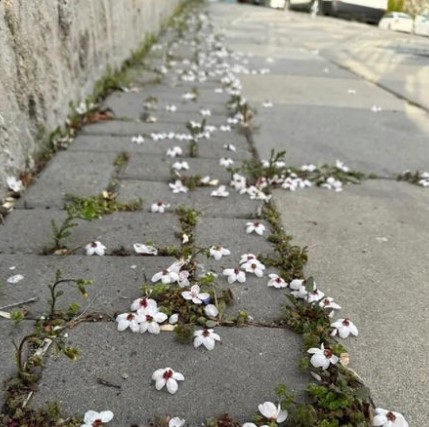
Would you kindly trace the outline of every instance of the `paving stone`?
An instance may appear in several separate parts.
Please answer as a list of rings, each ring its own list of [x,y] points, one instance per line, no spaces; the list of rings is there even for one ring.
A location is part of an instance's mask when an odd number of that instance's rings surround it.
[[[37,181],[26,190],[22,198],[18,204],[18,207],[31,207],[62,208],[64,205],[64,194],[71,194],[85,197],[101,193],[108,185],[114,173],[114,166],[115,154],[103,152],[95,153],[83,153],[67,151],[58,153],[53,161],[50,162],[37,179]]]
[[[172,139],[168,139],[163,141],[154,141],[150,138],[145,138],[145,142],[141,144],[132,143],[130,136],[119,136],[79,135],[73,142],[68,151],[112,152],[117,153],[125,152],[132,153],[142,153],[164,155],[168,149],[177,146],[181,147],[184,153],[183,157],[189,157],[189,142]],[[250,159],[251,157],[247,142],[243,136],[239,135],[235,132],[228,133],[222,132],[214,132],[209,139],[204,139],[199,141],[199,157],[215,157],[213,158],[229,157],[233,159]],[[233,144],[236,148],[236,152],[229,151],[224,146],[227,144]]]
[[[19,343],[20,339],[29,334],[33,331],[33,326],[34,322],[30,321],[23,321],[18,324],[9,320],[0,320],[0,342],[2,343],[0,346],[0,391],[1,389],[0,398],[0,407],[3,407],[4,401],[5,381],[16,375],[17,371],[15,355],[15,349],[13,342]],[[0,304],[3,305],[3,297]]]
[[[174,235],[182,229],[176,216],[167,213],[163,216],[137,211],[139,212],[123,212],[107,215],[99,220],[89,221],[77,220],[78,226],[71,230],[71,236],[65,241],[69,248],[79,248],[75,253],[83,255],[85,245],[92,241],[99,240],[108,248],[106,253],[111,253],[124,247],[128,248],[138,239],[142,243],[152,240],[157,246],[166,246],[177,245],[181,242]],[[51,221],[55,220],[58,225],[66,218],[65,212],[49,210],[38,210],[17,210],[7,217],[7,221],[1,230],[0,253],[26,253],[39,254],[44,248],[51,247],[53,243]]]
[[[121,174],[121,178],[128,179],[137,179],[163,181],[171,181],[173,176],[171,172],[171,165],[179,160],[176,158],[162,157],[150,155],[134,154],[131,155],[127,165]],[[192,176],[196,175],[205,176],[209,173],[212,178],[218,178],[224,183],[229,183],[231,175],[225,168],[219,165],[219,160],[206,158],[202,159],[198,158],[190,158],[185,160],[189,163],[189,171],[180,171],[180,176]]]
[[[262,401],[275,401],[274,389],[281,382],[302,393],[306,379],[297,373],[301,350],[300,337],[284,330],[261,328],[217,328],[223,342],[211,352],[177,344],[172,333],[162,333],[158,336],[117,332],[114,323],[81,325],[69,332],[69,342],[82,350],[82,356],[74,363],[53,355],[48,359],[39,390],[32,403],[33,407],[54,400],[58,401],[67,414],[82,415],[90,408],[110,409],[115,415],[115,427],[128,427],[133,424],[145,424],[156,415],[179,416],[186,419],[188,425],[200,425],[206,418],[220,415],[227,412],[243,421],[250,421]],[[152,372],[168,366],[183,374],[185,378],[175,395],[169,395],[165,390],[157,391],[151,381]],[[98,377],[121,387],[120,389],[107,387],[96,383]],[[127,374],[128,378],[124,379],[122,374]]]
[[[274,192],[285,226],[291,230],[297,244],[308,246],[309,252],[308,274],[314,276],[320,288],[342,306],[340,317],[349,317],[359,327],[359,337],[345,343],[351,355],[351,367],[356,370],[373,392],[377,407],[392,408],[405,414],[411,426],[425,424],[425,414],[421,411],[427,399],[426,391],[429,387],[429,377],[421,374],[429,364],[429,344],[426,338],[429,319],[429,311],[426,299],[422,297],[427,291],[429,240],[429,192],[423,188],[400,182],[379,180],[367,182],[363,185],[346,187],[342,194],[311,189],[293,194],[278,191]]]
[[[242,254],[248,253],[252,253],[256,255],[266,255],[273,252],[272,247],[266,239],[270,232],[267,224],[264,236],[260,236],[254,233],[246,234],[246,223],[250,221],[245,219],[214,218],[206,217],[201,217],[196,228],[196,247],[209,247],[213,245],[221,245],[229,249],[232,255],[231,258],[237,265]]]
[[[137,197],[142,197],[147,201],[146,210],[150,211],[150,205],[158,201],[163,201],[167,202],[172,206],[167,210],[174,211],[178,206],[183,206],[196,209],[201,212],[206,216],[242,218],[256,213],[262,202],[255,200],[250,200],[249,197],[238,194],[233,188],[228,188],[230,195],[226,198],[213,197],[209,194],[218,187],[202,188],[198,188],[194,191],[190,191],[187,193],[174,194],[166,182],[156,182],[125,180],[121,182],[119,193],[119,201],[126,202]]]
[[[48,314],[50,294],[48,286],[54,283],[56,271],[61,271],[62,278],[85,279],[92,279],[94,283],[87,288],[89,297],[86,301],[71,284],[60,285],[64,293],[58,300],[57,309],[66,310],[73,303],[79,303],[82,309],[88,313],[99,312],[113,316],[115,312],[124,312],[129,310],[132,301],[141,296],[141,286],[156,273],[169,266],[174,262],[174,257],[128,256],[123,257],[74,255],[66,256],[8,255],[0,255],[0,281],[3,285],[0,291],[0,306],[11,304],[37,297],[38,301],[26,304],[29,318]],[[8,283],[7,279],[16,274],[21,274],[25,277],[17,283],[13,284]],[[126,247],[133,253],[132,242]],[[14,271],[9,270],[11,266],[15,267]]]

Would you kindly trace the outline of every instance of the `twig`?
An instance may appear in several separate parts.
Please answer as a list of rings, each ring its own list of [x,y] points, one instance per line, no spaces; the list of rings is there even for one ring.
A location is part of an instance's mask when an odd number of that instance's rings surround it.
[[[39,300],[37,299],[39,298],[35,297],[30,298],[30,299],[14,303],[4,306],[0,307],[0,311],[1,310],[18,306],[25,304],[35,302]]]
[[[98,384],[103,385],[107,387],[115,388],[117,389],[121,389],[121,386],[119,385],[114,384],[108,381],[101,378],[97,377],[97,379],[96,379]]]

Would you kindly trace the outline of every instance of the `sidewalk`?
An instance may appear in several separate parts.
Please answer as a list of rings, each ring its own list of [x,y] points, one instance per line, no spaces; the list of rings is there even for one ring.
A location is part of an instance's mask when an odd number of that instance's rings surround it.
[[[412,358],[427,367],[427,351],[417,351],[417,342],[424,336],[425,308],[421,298],[425,275],[420,273],[402,274],[414,262],[424,272],[427,241],[422,231],[426,224],[424,190],[406,183],[367,180],[359,186],[348,185],[341,194],[314,187],[301,192],[273,191],[273,197],[287,234],[266,210],[264,187],[269,178],[242,194],[230,187],[231,171],[219,163],[221,158],[232,159],[236,168],[255,157],[255,150],[266,160],[272,147],[279,151],[292,148],[291,167],[311,162],[335,162],[338,154],[355,169],[378,174],[400,173],[402,166],[424,167],[426,147],[409,155],[410,159],[398,159],[393,155],[384,165],[383,156],[370,152],[368,147],[358,152],[349,144],[340,144],[334,149],[318,148],[316,138],[329,130],[308,126],[303,119],[310,114],[300,94],[285,101],[283,95],[309,88],[321,94],[312,109],[347,109],[351,106],[333,104],[331,90],[343,91],[352,81],[361,91],[352,108],[363,110],[365,83],[337,68],[334,76],[346,80],[322,86],[314,71],[325,64],[314,64],[313,80],[289,75],[284,70],[292,64],[299,67],[304,53],[290,48],[267,64],[267,54],[236,47],[234,38],[217,38],[223,15],[240,16],[242,9],[235,5],[213,4],[209,7],[215,28],[200,9],[162,35],[142,64],[129,72],[135,77],[125,91],[112,93],[101,106],[112,111],[115,119],[85,126],[67,150],[59,152],[25,193],[0,230],[1,307],[37,296],[38,301],[27,304],[27,317],[17,327],[12,320],[0,320],[0,337],[4,344],[34,331],[35,321],[44,315],[50,328],[55,320],[49,317],[49,287],[59,269],[63,277],[91,279],[94,283],[86,288],[90,298],[84,301],[73,286],[66,286],[57,306],[66,312],[72,303],[82,304],[78,315],[67,318],[66,344],[78,348],[82,354],[73,362],[49,349],[41,378],[28,406],[38,410],[53,401],[59,402],[65,422],[55,425],[78,426],[87,410],[110,410],[115,414],[111,426],[173,426],[168,417],[182,417],[190,427],[226,413],[238,421],[213,421],[209,426],[234,427],[253,420],[260,404],[284,399],[274,391],[280,383],[296,392],[301,403],[307,386],[316,382],[300,365],[310,364],[305,349],[329,343],[346,366],[347,356],[328,334],[330,320],[319,304],[318,291],[336,299],[344,311],[335,318],[351,317],[361,332],[355,343],[340,340],[350,351],[351,366],[373,390],[377,406],[403,412],[414,425],[423,425],[422,400],[427,381],[422,375],[417,389],[414,365],[401,377],[404,358],[409,361],[409,348],[416,348]],[[132,301],[147,296],[153,297],[168,315],[179,314],[179,324],[214,327],[221,340],[212,351],[178,343],[168,320],[163,322],[161,334],[118,332],[117,315],[130,312]],[[303,278],[304,246],[309,246],[305,277],[314,276],[321,289],[294,288],[305,297],[301,306],[318,315],[318,336],[307,318],[289,319],[290,324],[306,321],[305,340],[286,326],[284,309],[289,291],[267,286],[271,274],[279,274],[288,282]],[[79,219],[64,242],[71,251],[66,255],[54,255],[51,221],[61,224],[66,218],[65,194],[85,198],[87,215],[89,199],[104,193],[103,203],[119,210],[90,221]],[[209,316],[203,306],[184,299],[181,294],[189,289],[185,276],[180,276],[183,288],[176,284],[161,287],[152,283],[152,277],[173,265],[181,256],[193,256],[180,270],[190,272],[190,284],[199,284],[222,313]],[[262,277],[246,272],[246,282],[229,284],[222,270],[239,267],[241,255],[252,253],[267,265]],[[155,370],[168,367],[184,375],[175,394],[157,390],[151,378]],[[353,399],[365,389],[347,367],[338,363],[327,370],[309,369],[323,377],[322,385],[328,387],[332,376],[344,376],[353,386]],[[16,375],[13,344],[0,348],[1,380]],[[236,116],[226,104],[240,94],[259,110],[255,117],[236,103]],[[107,248],[104,256],[87,256],[85,246],[98,240]],[[218,261],[205,255],[209,248],[220,245],[232,252]],[[137,243],[155,246],[157,256],[139,256],[132,246]],[[399,109],[400,103],[381,91],[370,95]],[[245,232],[250,221],[267,227],[263,235]],[[385,302],[387,292],[398,319],[388,309],[378,310],[379,321],[371,317]],[[363,287],[368,282],[361,277],[363,269],[380,287]],[[395,398],[389,396],[396,388],[398,380],[408,387]],[[365,397],[361,408],[352,414],[368,415],[369,400]],[[257,424],[277,425],[274,418],[258,416]],[[380,255],[380,247],[397,238],[394,248]],[[399,261],[402,255],[406,261],[395,266],[394,281],[389,257]],[[250,25],[245,19],[238,31],[244,39]],[[173,172],[173,164],[185,161],[189,168]],[[380,332],[371,339],[368,332],[373,321]],[[164,213],[152,213],[152,205],[167,206]],[[166,153],[176,146],[182,154],[173,158]],[[19,273],[24,277],[15,284],[6,279]],[[410,280],[414,288],[403,293],[403,282]],[[299,417],[292,409],[284,426]],[[153,76],[153,83],[139,84],[143,76]],[[248,183],[255,179],[256,170],[247,170]],[[189,189],[178,193],[177,178]],[[333,413],[311,402],[320,414]],[[409,205],[407,209],[394,200],[397,195]],[[279,162],[273,170],[289,173]],[[398,348],[405,341],[409,347],[401,354]],[[208,271],[218,275],[213,285]],[[411,223],[398,230],[398,221]],[[262,15],[269,17],[275,11],[263,10]],[[365,207],[368,217],[357,217]],[[407,311],[400,303],[407,296]],[[273,100],[273,109],[262,103]],[[386,283],[393,286],[386,292],[382,286]],[[270,183],[281,179],[273,174]],[[404,327],[412,322],[413,332]],[[259,171],[268,172],[258,162]],[[233,294],[233,305],[226,305]]]

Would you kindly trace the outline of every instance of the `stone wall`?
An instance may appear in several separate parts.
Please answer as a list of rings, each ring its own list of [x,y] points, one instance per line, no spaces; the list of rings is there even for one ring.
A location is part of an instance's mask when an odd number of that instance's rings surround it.
[[[76,103],[91,94],[95,82],[105,74],[107,66],[118,67],[144,40],[146,35],[157,32],[162,24],[183,0],[0,0],[0,199],[5,195],[5,178],[9,175],[16,175],[32,162],[33,155],[37,151],[36,134],[42,129],[48,132],[63,124],[69,112],[69,101]]]

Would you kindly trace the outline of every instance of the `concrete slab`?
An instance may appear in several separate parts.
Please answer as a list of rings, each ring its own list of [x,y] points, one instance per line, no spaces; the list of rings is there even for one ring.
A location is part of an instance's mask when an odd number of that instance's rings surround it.
[[[171,172],[171,166],[179,160],[175,158],[170,158],[151,155],[135,154],[131,155],[126,167],[121,174],[121,178],[126,179],[142,180],[171,181],[174,177]],[[219,164],[219,159],[203,158],[205,159],[195,158],[188,158],[189,170],[185,170],[179,171],[181,176],[192,176],[196,175],[205,176],[210,173],[210,177],[220,179],[222,183],[229,183],[232,174]],[[240,166],[241,162],[237,165]]]
[[[145,138],[145,142],[142,144],[133,143],[130,136],[121,136],[79,135],[73,142],[69,149],[70,151],[109,152],[113,152],[117,154],[122,152],[135,153],[165,155],[167,150],[176,146],[182,147],[183,153],[183,157],[189,157],[189,142],[172,139],[161,141],[155,141],[150,138]],[[199,144],[198,157],[203,158],[207,157],[220,158],[226,156],[235,159],[250,159],[251,155],[249,150],[249,146],[245,138],[235,132],[228,133],[222,132],[214,132],[209,139],[200,140]],[[236,153],[225,148],[226,144],[233,144],[236,149]]]
[[[375,174],[396,176],[406,170],[427,170],[427,160],[429,156],[428,132],[417,125],[411,118],[412,111],[407,108],[407,113],[387,111],[375,113],[368,110],[313,106],[296,105],[292,106],[275,104],[272,109],[260,109],[256,121],[262,125],[253,135],[258,150],[262,158],[268,158],[271,150],[287,150],[286,158],[289,164],[297,166],[309,163],[321,164],[325,163],[334,164],[337,158],[353,169]]]
[[[301,353],[300,337],[284,330],[261,328],[216,328],[222,340],[213,351],[195,350],[192,345],[184,346],[176,345],[173,333],[163,333],[159,336],[134,334],[126,332],[119,333],[113,323],[83,324],[69,332],[69,342],[82,350],[82,355],[75,363],[53,356],[49,358],[39,390],[31,405],[36,406],[52,400],[58,401],[67,414],[79,415],[91,408],[112,410],[115,415],[115,427],[128,427],[133,424],[145,424],[156,415],[179,416],[186,419],[188,425],[199,425],[211,416],[218,416],[226,412],[242,421],[249,421],[262,401],[275,400],[274,389],[281,382],[298,391],[303,391],[305,379],[296,373]],[[169,395],[165,390],[157,391],[151,381],[152,374],[156,369],[168,367],[183,374],[185,378],[175,395]],[[98,377],[121,387],[111,388],[96,383]],[[129,375],[127,379],[123,379],[123,374]]]
[[[115,312],[124,312],[129,310],[132,301],[141,296],[141,287],[146,281],[150,282],[151,276],[174,263],[174,258],[168,257],[129,256],[123,257],[113,257],[109,256],[99,257],[82,255],[64,256],[8,255],[0,255],[0,281],[4,284],[1,288],[0,293],[1,299],[0,306],[11,304],[37,297],[38,301],[26,304],[29,317],[38,317],[49,312],[48,300],[50,299],[49,285],[54,283],[56,271],[60,270],[63,278],[80,279],[80,278],[93,280],[93,284],[87,287],[89,298],[85,300],[72,285],[67,284],[60,287],[65,293],[59,298],[57,308],[65,311],[73,303],[78,303],[87,313],[98,312],[113,316]],[[7,279],[15,274],[21,274],[25,277],[17,283],[13,284],[7,283]],[[130,253],[134,253],[131,242],[128,248]],[[15,267],[14,271],[9,270],[11,266]],[[136,241],[132,243],[146,243],[140,241]]]
[[[250,200],[248,196],[244,196],[237,193],[231,187],[226,190],[231,194],[225,198],[213,197],[209,194],[218,187],[198,188],[185,194],[174,194],[166,182],[159,182],[124,180],[121,184],[119,192],[119,200],[125,202],[137,197],[142,197],[148,202],[145,210],[150,210],[150,204],[159,201],[167,202],[172,206],[167,210],[173,212],[178,206],[183,206],[196,209],[204,214],[204,216],[243,218],[256,213],[258,209],[261,205],[261,201]]]
[[[76,248],[75,254],[85,254],[84,246],[92,241],[99,240],[106,246],[108,255],[122,248],[120,247],[130,248],[137,238],[141,244],[151,240],[158,246],[180,245],[180,240],[175,236],[181,229],[177,216],[169,214],[162,215],[140,212],[122,212],[104,216],[101,220],[87,221],[77,220],[78,226],[71,230],[71,236],[65,241],[69,248]],[[37,210],[17,210],[7,217],[7,221],[1,230],[0,253],[13,253],[40,254],[43,248],[51,247],[53,243],[51,221],[55,220],[60,225],[66,216],[65,212],[49,210]]]
[[[429,321],[429,310],[423,295],[427,288],[429,241],[429,193],[424,189],[404,183],[385,181],[370,181],[361,186],[352,186],[340,193],[324,192],[314,189],[294,194],[275,191],[274,195],[286,227],[291,230],[297,244],[309,246],[308,275],[313,275],[321,289],[336,300],[343,308],[339,317],[350,317],[359,329],[359,338],[345,342],[351,354],[351,367],[356,370],[371,389],[377,406],[391,408],[404,414],[411,425],[421,425],[426,418],[421,408],[425,407],[426,391],[429,387],[429,378],[423,374],[429,367],[429,345],[426,338]]]
[[[181,124],[173,123],[169,125],[156,123],[146,123],[124,120],[112,120],[110,121],[97,123],[86,126],[81,130],[81,134],[88,135],[100,135],[123,136],[149,135],[153,132],[165,132],[167,133],[172,132],[187,133],[186,123]]]
[[[115,154],[103,152],[95,153],[82,153],[67,151],[58,153],[55,157],[55,160],[50,162],[37,179],[37,181],[26,190],[22,198],[18,204],[18,207],[31,207],[62,208],[64,204],[63,196],[67,193],[85,197],[98,194],[108,187],[109,183],[113,176],[115,165],[114,167]]]

